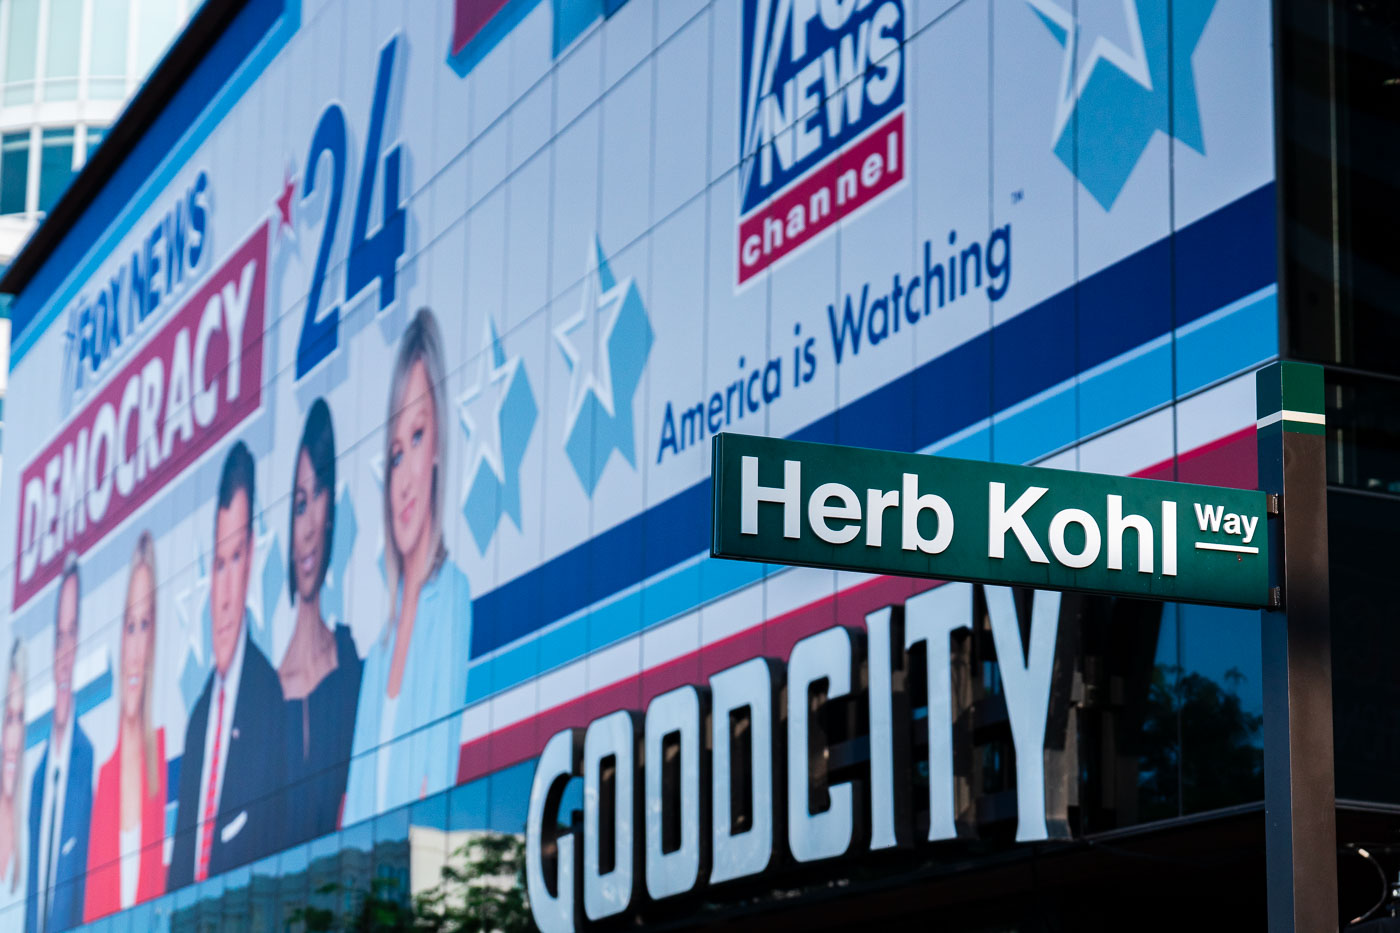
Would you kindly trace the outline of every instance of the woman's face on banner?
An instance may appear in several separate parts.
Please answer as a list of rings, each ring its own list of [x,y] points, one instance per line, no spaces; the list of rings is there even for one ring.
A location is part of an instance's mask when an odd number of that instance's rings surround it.
[[[24,741],[24,706],[23,685],[12,672],[8,682],[3,728],[0,732],[0,793],[7,797],[13,797],[17,788]]]
[[[420,359],[409,370],[403,398],[404,404],[392,426],[390,453],[390,496],[393,542],[400,555],[409,556],[420,546],[428,530],[437,444],[437,426],[432,391],[425,366]]]
[[[141,715],[144,700],[147,665],[154,646],[154,581],[149,567],[143,564],[137,567],[132,575],[124,614],[121,645],[121,708],[124,717],[135,719]]]
[[[298,457],[295,488],[293,494],[293,547],[296,590],[299,598],[304,601],[313,600],[322,582],[321,576],[326,542],[326,529],[329,507],[330,491],[319,486],[309,455],[304,448]]]

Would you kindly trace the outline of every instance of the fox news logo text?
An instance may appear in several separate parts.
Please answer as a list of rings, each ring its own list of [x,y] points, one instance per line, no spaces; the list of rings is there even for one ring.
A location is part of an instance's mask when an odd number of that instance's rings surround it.
[[[903,47],[906,0],[745,0],[742,31],[740,126],[741,153],[738,282],[742,284],[903,180],[905,176],[905,107]]]

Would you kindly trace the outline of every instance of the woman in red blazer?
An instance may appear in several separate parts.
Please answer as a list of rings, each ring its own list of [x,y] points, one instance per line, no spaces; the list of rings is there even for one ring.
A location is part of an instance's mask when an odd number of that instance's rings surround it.
[[[143,532],[138,541],[131,568],[122,627],[118,692],[120,703],[118,742],[111,758],[101,766],[92,808],[84,915],[86,923],[164,893],[166,871],[162,858],[167,783],[163,730],[152,729],[151,696],[156,641],[154,544],[149,532]]]

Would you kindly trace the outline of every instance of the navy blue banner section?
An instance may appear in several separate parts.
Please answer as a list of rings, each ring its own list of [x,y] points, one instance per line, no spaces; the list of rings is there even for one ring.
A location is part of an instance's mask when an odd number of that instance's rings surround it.
[[[1006,408],[1276,282],[1274,244],[1275,192],[1271,183],[1034,306],[1015,317],[793,433],[793,439],[908,451],[920,450]],[[474,600],[471,656],[478,658],[708,549],[711,486],[707,479]],[[1144,290],[1143,282],[1170,282],[1174,292]]]

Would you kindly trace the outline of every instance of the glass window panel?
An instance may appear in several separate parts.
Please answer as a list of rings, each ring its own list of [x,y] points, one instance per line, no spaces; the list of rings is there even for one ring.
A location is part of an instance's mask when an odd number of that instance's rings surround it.
[[[415,895],[438,886],[442,878],[442,870],[451,846],[447,831],[448,797],[450,792],[443,792],[412,805],[410,817],[410,890]]]
[[[194,929],[200,933],[217,933],[222,910],[221,905],[227,875],[216,875],[196,885],[198,899],[193,912],[195,919]]]
[[[1400,803],[1400,714],[1400,680],[1395,671],[1395,659],[1400,653],[1400,627],[1395,626],[1394,598],[1390,586],[1395,570],[1395,547],[1389,543],[1400,520],[1400,499],[1335,489],[1327,496],[1328,540],[1336,797],[1392,804]]]
[[[343,923],[345,919],[338,911],[341,903],[339,857],[340,841],[338,832],[311,841],[309,853],[309,884],[310,896],[309,905],[312,909],[329,912]]]
[[[26,191],[29,162],[29,132],[22,132],[0,136],[0,214],[20,213],[26,211]]]
[[[370,891],[373,877],[373,825],[368,822],[363,822],[341,832],[340,885],[343,895],[340,908],[344,916],[352,916],[366,893]]]
[[[1177,690],[1181,743],[1181,793],[1183,813],[1194,813],[1263,800],[1261,623],[1258,611],[1182,605],[1176,607],[1181,633],[1181,675]]]
[[[278,905],[278,929],[292,929],[291,921],[294,913],[305,907],[308,895],[308,877],[309,849],[307,845],[303,844],[281,854],[279,862]]]
[[[74,100],[77,96],[77,77],[79,69],[79,49],[82,20],[82,0],[49,0],[49,12],[45,70],[44,100]]]
[[[1400,495],[1400,383],[1393,379],[1329,370],[1326,415],[1328,484],[1363,490],[1372,494]]]
[[[190,884],[174,893],[170,916],[170,930],[174,933],[192,933],[196,928],[198,908],[199,884]]]
[[[206,924],[215,923],[214,928],[227,931],[247,929],[251,902],[250,898],[251,866],[244,866],[228,872],[224,878],[224,891],[219,903],[219,911],[217,917],[212,916],[207,911],[204,918]]]
[[[96,99],[120,99],[125,96],[129,0],[93,0],[92,38],[89,60],[89,96]]]
[[[489,828],[498,832],[519,833],[524,832],[535,763],[531,760],[504,769],[490,776],[491,799],[490,822]]]
[[[149,911],[146,915],[149,920],[149,924],[143,927],[133,927],[133,929],[142,929],[149,930],[153,933],[157,931],[167,931],[171,930],[172,916],[174,908],[174,895],[167,895],[151,903],[148,908],[139,908],[144,911]]]
[[[8,6],[10,11],[8,40],[5,52],[4,78],[6,85],[3,102],[8,105],[24,104],[32,101],[37,55],[39,0],[10,0]]]
[[[449,829],[455,832],[470,830],[479,830],[487,828],[487,819],[489,807],[489,778],[482,779],[458,786],[450,791]]]
[[[143,76],[154,66],[176,33],[181,21],[179,0],[142,0],[140,19],[138,23],[137,72]]]
[[[52,209],[68,185],[73,175],[74,132],[72,128],[43,130],[40,170],[39,199],[38,209],[46,212]]]
[[[409,889],[409,809],[405,807],[377,817],[374,821],[374,879],[372,883],[376,895],[383,898],[402,902],[407,900]]]
[[[253,933],[274,933],[282,928],[279,922],[277,905],[279,868],[277,856],[271,856],[254,864],[251,871],[248,929]]]

